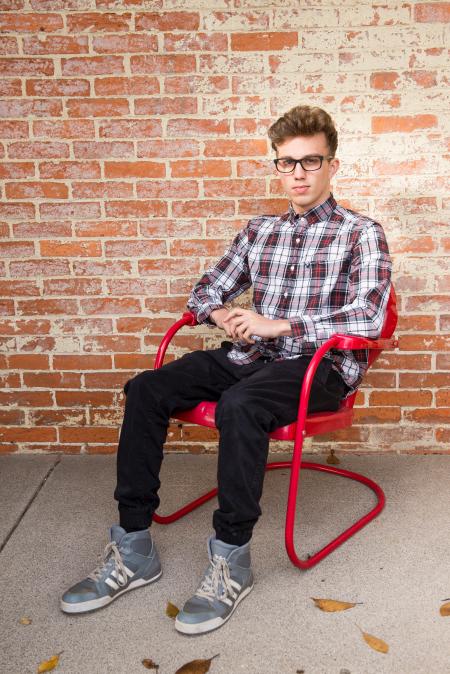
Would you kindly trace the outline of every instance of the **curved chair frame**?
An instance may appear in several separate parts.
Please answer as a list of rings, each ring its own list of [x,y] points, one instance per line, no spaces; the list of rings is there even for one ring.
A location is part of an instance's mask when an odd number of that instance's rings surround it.
[[[397,321],[396,301],[394,290],[392,286],[380,340],[370,339],[353,335],[335,334],[320,346],[315,353],[306,371],[301,390],[297,421],[287,426],[282,427],[270,434],[270,439],[294,440],[292,459],[288,461],[268,462],[265,470],[273,470],[283,468],[291,468],[291,472],[287,503],[285,533],[285,544],[288,556],[294,565],[302,569],[310,568],[319,562],[377,516],[385,506],[385,496],[380,486],[370,479],[358,473],[328,465],[302,461],[303,442],[305,437],[324,433],[351,426],[353,418],[353,408],[356,391],[344,400],[337,411],[307,414],[308,404],[312,383],[316,370],[325,354],[332,349],[345,350],[369,350],[369,367],[384,349],[395,349],[399,343],[392,337]],[[296,517],[297,491],[301,469],[320,471],[358,481],[373,490],[377,498],[377,504],[362,517],[314,554],[308,555],[308,559],[301,559],[297,554],[294,543],[294,529]],[[216,403],[204,401],[191,410],[177,412],[173,415],[175,419],[209,427],[215,427],[214,418]],[[185,312],[179,320],[170,327],[161,342],[155,361],[155,369],[162,366],[167,348],[174,335],[184,326],[193,326],[197,324],[195,316],[190,312]],[[153,520],[161,524],[168,524],[177,520],[214,497],[217,493],[216,487],[171,514],[164,516],[155,514]]]

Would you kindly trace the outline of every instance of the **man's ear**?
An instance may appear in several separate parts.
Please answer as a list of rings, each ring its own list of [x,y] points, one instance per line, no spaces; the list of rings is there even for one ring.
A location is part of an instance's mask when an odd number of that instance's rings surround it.
[[[330,180],[334,177],[338,170],[340,165],[340,163],[339,159],[335,158],[333,158],[330,162]]]

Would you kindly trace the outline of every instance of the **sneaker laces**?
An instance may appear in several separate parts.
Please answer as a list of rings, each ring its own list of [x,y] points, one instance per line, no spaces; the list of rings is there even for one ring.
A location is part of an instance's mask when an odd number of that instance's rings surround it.
[[[234,599],[236,596],[231,584],[230,570],[227,560],[223,557],[218,555],[214,555],[210,562],[210,566],[207,571],[204,578],[195,594],[200,597],[210,600],[217,599],[222,601],[230,596]]]
[[[116,580],[119,586],[124,587],[127,582],[127,575],[120,551],[115,541],[112,541],[107,544],[102,554],[99,555],[99,566],[87,577],[95,581],[100,580],[109,562],[113,559],[116,573]]]

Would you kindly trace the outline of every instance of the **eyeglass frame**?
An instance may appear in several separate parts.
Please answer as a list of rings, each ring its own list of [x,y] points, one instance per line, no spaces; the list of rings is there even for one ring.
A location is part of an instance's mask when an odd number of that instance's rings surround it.
[[[306,155],[300,159],[296,159],[289,157],[285,157],[277,158],[272,160],[275,165],[276,170],[280,173],[285,174],[289,174],[294,173],[298,163],[304,171],[309,172],[319,171],[322,167],[324,159],[329,160],[334,159],[334,155],[326,155],[328,156],[320,155]],[[302,161],[311,157],[316,157],[320,159],[320,166],[316,169],[307,169],[303,166]],[[294,168],[288,171],[282,171],[278,169],[278,162],[283,159],[288,159],[294,162]]]

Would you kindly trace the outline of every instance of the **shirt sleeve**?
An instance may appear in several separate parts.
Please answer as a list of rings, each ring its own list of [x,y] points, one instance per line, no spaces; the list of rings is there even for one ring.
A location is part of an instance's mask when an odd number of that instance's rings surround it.
[[[372,338],[380,337],[390,292],[392,263],[383,229],[378,223],[371,222],[363,231],[353,250],[353,256],[349,272],[349,294],[347,303],[339,309],[319,314],[305,314],[289,319],[293,336],[307,342],[317,342],[326,340],[337,332]]]
[[[205,323],[214,324],[210,317],[211,312],[217,309],[223,308],[224,304],[241,294],[251,286],[251,281],[248,263],[248,232],[246,227],[235,238],[229,248],[215,265],[204,273],[191,292],[187,305],[188,309],[194,313],[199,323]]]

